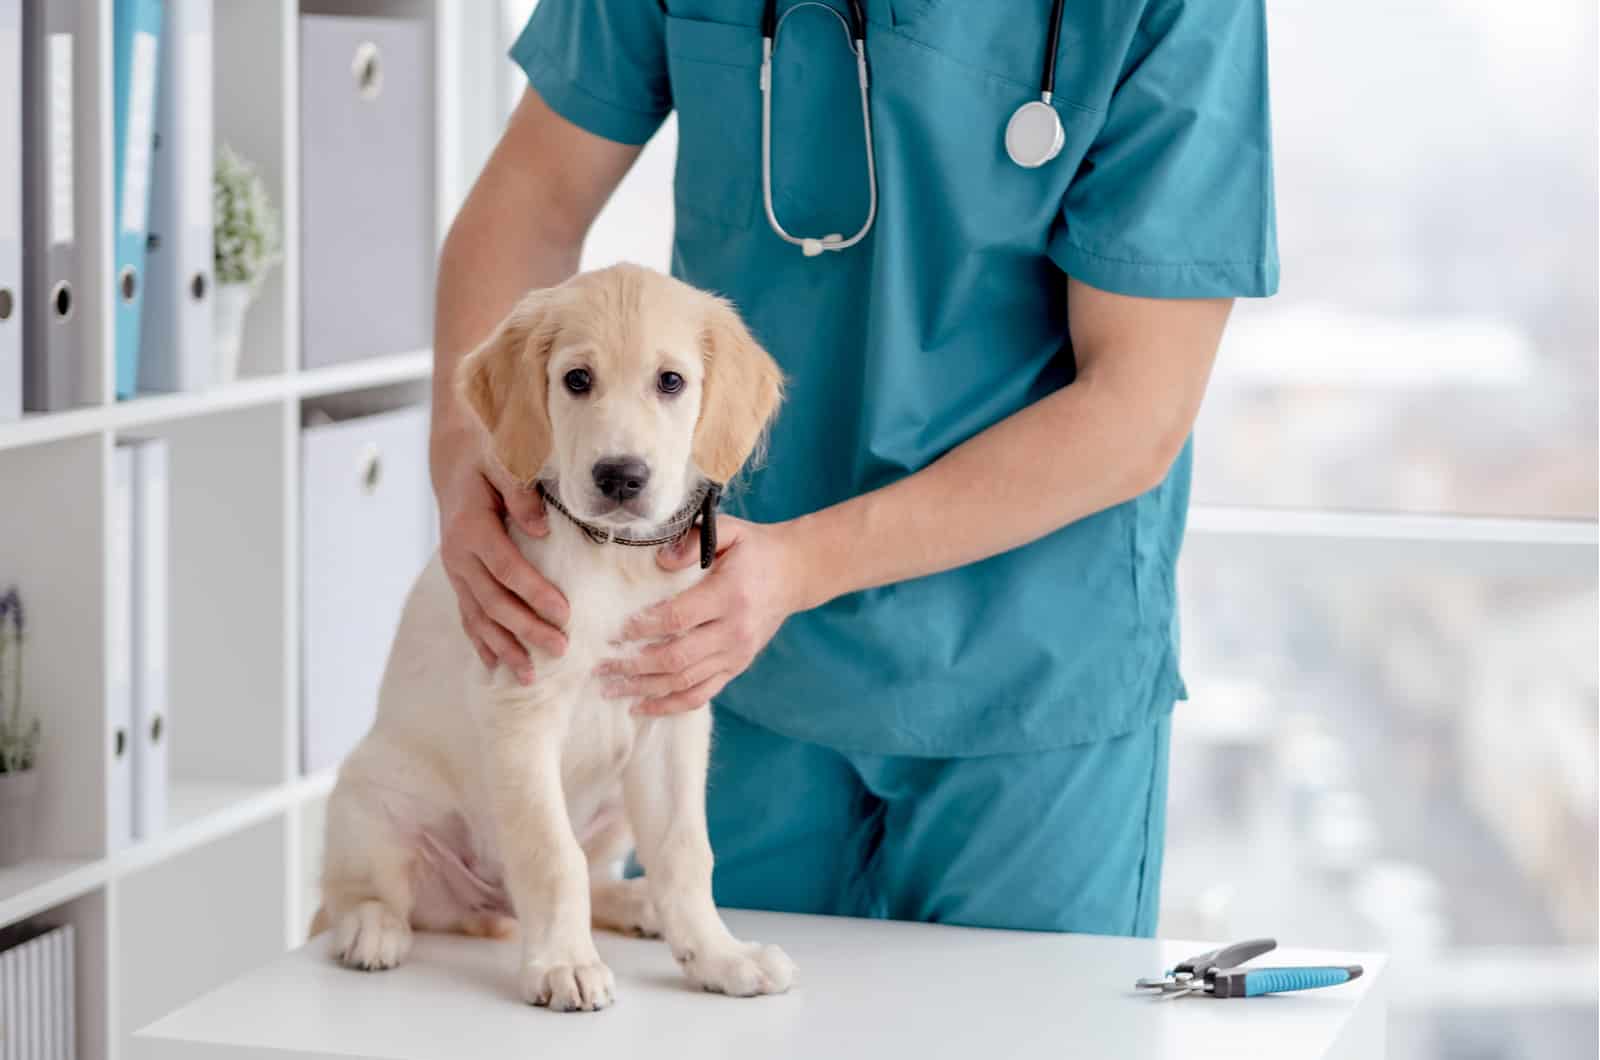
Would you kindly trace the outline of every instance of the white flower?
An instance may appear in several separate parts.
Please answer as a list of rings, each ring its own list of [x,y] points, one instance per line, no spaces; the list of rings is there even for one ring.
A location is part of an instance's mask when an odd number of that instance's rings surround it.
[[[214,177],[214,252],[216,280],[223,284],[256,284],[270,267],[279,261],[281,252],[279,219],[268,198],[265,186],[253,167],[225,144],[218,155]]]

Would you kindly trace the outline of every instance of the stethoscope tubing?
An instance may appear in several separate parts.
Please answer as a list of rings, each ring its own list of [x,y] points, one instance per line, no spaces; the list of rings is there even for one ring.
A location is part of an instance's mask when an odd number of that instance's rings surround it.
[[[849,24],[836,9],[820,0],[805,0],[788,8],[781,18],[772,19],[776,0],[768,0],[763,17],[763,51],[760,78],[762,101],[762,184],[764,209],[770,226],[785,242],[801,247],[809,257],[825,251],[839,251],[851,247],[863,240],[874,224],[877,208],[877,189],[874,142],[872,133],[869,92],[869,76],[864,45],[865,25],[858,0],[850,0],[854,22]],[[838,19],[856,60],[858,84],[866,151],[866,163],[869,198],[867,215],[861,227],[849,238],[819,237],[799,237],[789,233],[777,217],[772,197],[771,150],[772,59],[783,23],[794,11],[807,6],[821,7]]]
[[[875,153],[870,110],[869,77],[865,48],[866,19],[860,0],[848,0],[849,18],[824,0],[803,0],[788,7],[780,18],[777,14],[777,0],[765,0],[761,22],[762,58],[759,77],[762,106],[761,180],[764,211],[770,227],[783,240],[802,249],[807,257],[850,248],[865,238],[875,222],[878,200]],[[777,217],[772,194],[772,140],[771,113],[773,89],[772,63],[782,26],[791,14],[803,7],[819,7],[831,14],[840,24],[856,60],[865,144],[869,201],[866,219],[858,230],[847,238],[832,233],[821,237],[804,237],[791,234]],[[1053,0],[1041,75],[1039,99],[1022,103],[1005,127],[1005,148],[1016,165],[1034,169],[1056,158],[1063,145],[1063,127],[1053,104],[1058,49],[1065,0]]]

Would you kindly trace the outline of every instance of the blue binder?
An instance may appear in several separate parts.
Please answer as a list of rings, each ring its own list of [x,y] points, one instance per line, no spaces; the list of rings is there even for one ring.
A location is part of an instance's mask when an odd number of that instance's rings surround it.
[[[144,281],[143,272],[150,197],[151,158],[156,116],[158,57],[163,19],[163,0],[114,0],[115,218],[115,275],[114,279],[116,388],[118,398],[132,397],[136,390]]]

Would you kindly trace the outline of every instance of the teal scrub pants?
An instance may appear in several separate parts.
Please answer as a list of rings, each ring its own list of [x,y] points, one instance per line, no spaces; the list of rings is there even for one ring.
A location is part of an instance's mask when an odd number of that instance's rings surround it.
[[[727,711],[716,711],[707,800],[709,828],[715,858],[714,892],[718,905],[807,913],[875,917],[999,928],[1142,936],[1154,935],[1163,854],[1170,713],[1123,736],[1046,751],[953,758],[912,757],[844,752],[781,736]]]

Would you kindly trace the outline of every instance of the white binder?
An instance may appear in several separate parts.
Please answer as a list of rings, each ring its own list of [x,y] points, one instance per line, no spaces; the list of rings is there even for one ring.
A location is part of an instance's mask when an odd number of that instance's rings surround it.
[[[0,422],[20,417],[22,405],[22,315],[25,304],[22,281],[22,117],[21,0],[0,0]]]
[[[23,0],[23,232],[24,288],[29,304],[22,316],[24,405],[29,410],[54,411],[96,399],[90,344],[85,342],[83,278],[76,221],[75,130],[82,128],[74,87],[81,35],[77,31],[81,4],[59,0]]]
[[[212,0],[166,0],[152,195],[145,266],[146,280],[139,381],[142,391],[200,390],[212,384],[213,228],[212,206],[213,148],[212,69],[213,63]]]
[[[109,608],[108,667],[110,675],[110,695],[107,703],[106,728],[110,762],[106,788],[106,842],[108,851],[116,851],[132,841],[132,806],[133,636],[133,611],[132,594],[135,473],[133,448],[119,443],[112,451],[113,486],[110,511],[111,561],[107,575]]]
[[[134,839],[153,837],[165,827],[169,786],[168,763],[168,624],[169,620],[168,549],[168,442],[157,438],[134,442],[134,520],[132,570],[133,613],[132,806]]]

